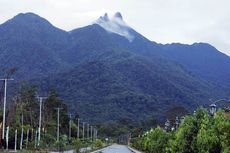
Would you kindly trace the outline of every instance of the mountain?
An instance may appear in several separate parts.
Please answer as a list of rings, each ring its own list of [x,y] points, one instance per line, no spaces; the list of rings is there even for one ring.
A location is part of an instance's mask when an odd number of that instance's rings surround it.
[[[179,67],[176,71],[169,68],[166,69],[162,67],[160,63],[147,60],[144,58],[128,53],[122,52],[119,54],[110,52],[110,56],[107,56],[106,59],[87,62],[79,65],[67,72],[59,74],[54,77],[42,78],[42,80],[37,80],[33,81],[40,86],[42,90],[46,91],[49,89],[56,88],[62,97],[66,97],[65,99],[70,105],[71,111],[77,111],[85,118],[89,118],[96,122],[116,121],[124,118],[135,119],[138,121],[150,118],[152,115],[160,118],[164,117],[164,112],[174,106],[180,106],[188,109],[198,107],[201,103],[205,104],[205,98],[206,100],[212,96],[216,96],[218,91],[213,88],[215,87],[195,78]]]
[[[53,88],[58,90],[61,96],[66,102],[72,112],[77,111],[82,118],[88,118],[95,122],[102,122],[117,121],[126,118],[137,121],[145,120],[154,116],[161,119],[165,117],[165,112],[174,107],[180,106],[191,111],[197,106],[208,104],[210,98],[216,99],[227,95],[228,89],[215,81],[212,77],[220,80],[222,79],[215,76],[217,72],[227,77],[230,58],[218,51],[213,47],[197,47],[186,45],[179,45],[175,44],[167,45],[158,44],[147,39],[129,26],[123,19],[122,15],[118,12],[111,18],[106,14],[102,16],[91,25],[67,32],[57,28],[44,19],[35,14],[31,13],[19,14],[12,19],[0,25],[0,67],[17,67],[18,70],[15,76],[18,80],[27,80],[38,85],[44,93]],[[225,71],[216,69],[215,74],[204,68],[210,64],[216,66],[225,64]],[[184,59],[186,55],[185,51],[191,54],[189,60]],[[202,64],[204,58],[210,63]],[[226,62],[221,61],[224,58]]]
[[[223,87],[228,88],[230,87],[230,60],[229,56],[225,55],[209,44],[205,43],[195,43],[191,45],[187,45],[176,43],[178,44],[172,44],[162,45],[164,55],[173,60],[181,64],[198,76],[205,79],[206,80]]]
[[[48,21],[42,18],[35,14],[31,13],[24,14],[19,14],[12,19],[0,25],[0,62],[0,68],[16,67],[18,70],[16,77],[18,79],[29,79],[33,77],[38,77],[43,76],[50,73],[59,71],[68,67],[67,63],[61,59],[60,54],[64,51],[68,44],[68,33],[51,25]]]

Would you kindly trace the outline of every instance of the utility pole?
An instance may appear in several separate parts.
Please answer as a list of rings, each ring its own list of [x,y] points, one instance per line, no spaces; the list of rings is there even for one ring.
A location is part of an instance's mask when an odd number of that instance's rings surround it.
[[[84,128],[85,122],[81,123],[83,124],[83,130],[82,134],[83,140],[84,142],[84,135],[85,133]]]
[[[26,144],[26,148],[27,150],[29,136],[29,129],[27,129]]]
[[[37,147],[37,136],[38,132],[36,128],[35,137],[35,150]]]
[[[93,126],[89,126],[91,127],[91,141],[93,141]]]
[[[69,140],[71,140],[71,124],[72,120],[71,119],[71,114],[69,114],[69,119],[70,117],[69,124]]]
[[[89,140],[89,124],[87,124],[87,140]]]
[[[4,78],[6,79],[0,79],[2,81],[4,81],[4,97],[3,112],[3,122],[2,137],[3,141],[5,137],[5,117],[6,119],[5,115],[6,111],[6,107],[7,93],[7,82],[8,80],[12,80],[14,79],[10,79]]]
[[[31,141],[33,141],[34,135],[34,128],[32,128],[31,131]]]
[[[9,142],[8,144],[9,140],[9,125],[6,129],[6,148],[8,151],[8,146]]]
[[[93,132],[93,140],[95,140],[96,134],[96,129],[94,127]]]
[[[78,124],[77,122],[78,125],[77,130],[77,137],[79,140],[79,132],[80,128],[79,130],[80,122],[80,118],[77,119]]]
[[[38,134],[38,148],[40,144],[41,134],[41,127],[42,113],[42,105],[43,99],[47,98],[45,97],[37,97],[39,98],[40,108],[39,117],[39,121]]]
[[[98,131],[99,130],[95,129],[95,140],[97,140]]]
[[[17,150],[17,128],[15,131],[15,148],[14,149],[16,153]]]
[[[59,124],[60,116],[60,110],[63,108],[56,108],[57,112],[57,141],[59,141],[59,134],[60,122]]]
[[[22,125],[21,129],[21,133],[20,146],[20,150],[22,150],[23,138],[23,115],[22,113],[21,120],[21,124],[22,122],[21,127]]]

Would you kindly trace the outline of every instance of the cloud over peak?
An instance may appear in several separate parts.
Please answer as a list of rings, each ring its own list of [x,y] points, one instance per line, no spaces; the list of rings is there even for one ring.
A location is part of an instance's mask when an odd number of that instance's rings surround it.
[[[131,43],[134,38],[135,37],[131,34],[130,30],[132,29],[123,21],[123,18],[120,12],[118,12],[114,14],[111,19],[109,17],[107,13],[104,14],[104,16],[99,17],[99,19],[94,22],[94,24],[98,24],[99,25],[103,28],[108,32],[113,33],[115,33],[124,37],[130,41]]]

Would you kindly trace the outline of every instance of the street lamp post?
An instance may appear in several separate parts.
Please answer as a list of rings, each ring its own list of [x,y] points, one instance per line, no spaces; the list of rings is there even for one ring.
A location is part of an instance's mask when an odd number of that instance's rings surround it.
[[[84,128],[85,124],[85,122],[83,122],[82,125],[83,125],[82,134],[83,141],[84,141],[84,137],[85,131],[84,130],[85,126]]]
[[[165,130],[168,131],[170,126],[170,121],[167,119],[165,123]]]
[[[208,107],[210,107],[210,111],[209,109],[211,115],[215,115],[214,114],[216,111],[216,104],[212,104]]]
[[[87,140],[89,140],[89,124],[87,124]]]
[[[96,129],[94,129],[94,140],[96,140]]]
[[[215,101],[210,105],[209,106],[209,110],[211,115],[213,116],[217,110],[217,105],[216,104],[223,101],[226,102],[230,102],[230,100],[226,99],[220,99]]]
[[[79,140],[79,133],[80,135],[79,129],[80,131],[79,125],[80,127],[80,118],[78,118],[77,121],[78,126],[77,127],[77,137]]]
[[[90,132],[91,136],[91,141],[93,141],[93,126],[90,126],[90,130],[91,134]]]
[[[0,79],[0,80],[4,81],[4,97],[3,112],[3,122],[2,137],[3,141],[5,137],[5,117],[6,119],[5,115],[6,111],[6,107],[7,93],[7,82],[8,80],[12,80],[14,79],[9,79],[5,78],[7,79]]]
[[[60,118],[60,110],[63,108],[56,108],[57,110],[57,140],[59,143],[59,130],[60,126],[59,122]]]
[[[6,129],[6,148],[8,151],[8,147],[9,137],[9,125]]]
[[[23,123],[24,117],[23,119],[23,115],[22,113],[21,120],[21,133],[20,146],[20,150],[22,150],[23,142]]]
[[[71,121],[72,123],[71,117],[72,117],[70,113],[69,115],[69,119],[70,117],[69,124],[69,142],[71,139]]]
[[[26,144],[26,149],[27,149],[29,137],[29,129],[27,129]]]
[[[179,124],[179,119],[177,115],[175,123],[176,124],[175,128],[178,129],[180,122]]]
[[[97,129],[95,128],[93,128],[93,140],[94,142],[97,138]]]
[[[35,141],[34,139],[35,145],[34,143],[35,150],[37,147],[37,136],[38,132],[36,128],[35,135]]]
[[[38,134],[38,148],[40,144],[41,134],[41,127],[42,113],[42,107],[43,99],[47,98],[45,97],[39,97],[40,108],[39,115],[39,121]]]
[[[17,128],[15,131],[15,146],[14,149],[16,153],[17,147]]]

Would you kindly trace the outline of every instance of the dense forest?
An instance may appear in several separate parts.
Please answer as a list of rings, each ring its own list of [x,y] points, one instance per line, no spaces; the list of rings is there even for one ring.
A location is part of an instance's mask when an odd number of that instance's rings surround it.
[[[27,81],[38,86],[39,93],[48,94],[53,88],[57,91],[60,97],[68,107],[71,113],[77,112],[83,118],[90,119],[90,122],[97,123],[105,123],[118,122],[112,124],[118,124],[124,120],[135,123],[146,121],[154,117],[157,120],[165,120],[167,111],[176,107],[183,107],[190,112],[200,105],[210,105],[209,99],[217,99],[229,96],[229,87],[228,83],[230,79],[229,74],[230,58],[220,52],[214,47],[205,43],[195,43],[191,45],[177,44],[169,44],[165,45],[150,41],[131,27],[127,25],[123,28],[129,32],[133,37],[132,42],[123,36],[113,32],[108,32],[101,24],[97,22],[91,25],[69,31],[65,31],[56,27],[45,19],[33,13],[20,13],[11,19],[0,25],[0,69],[13,67],[17,70],[14,76],[15,81],[10,82],[8,87],[12,86],[9,92],[18,87],[21,81]],[[118,19],[124,22],[120,14]],[[100,22],[106,22],[110,20],[101,21],[101,17]]]

